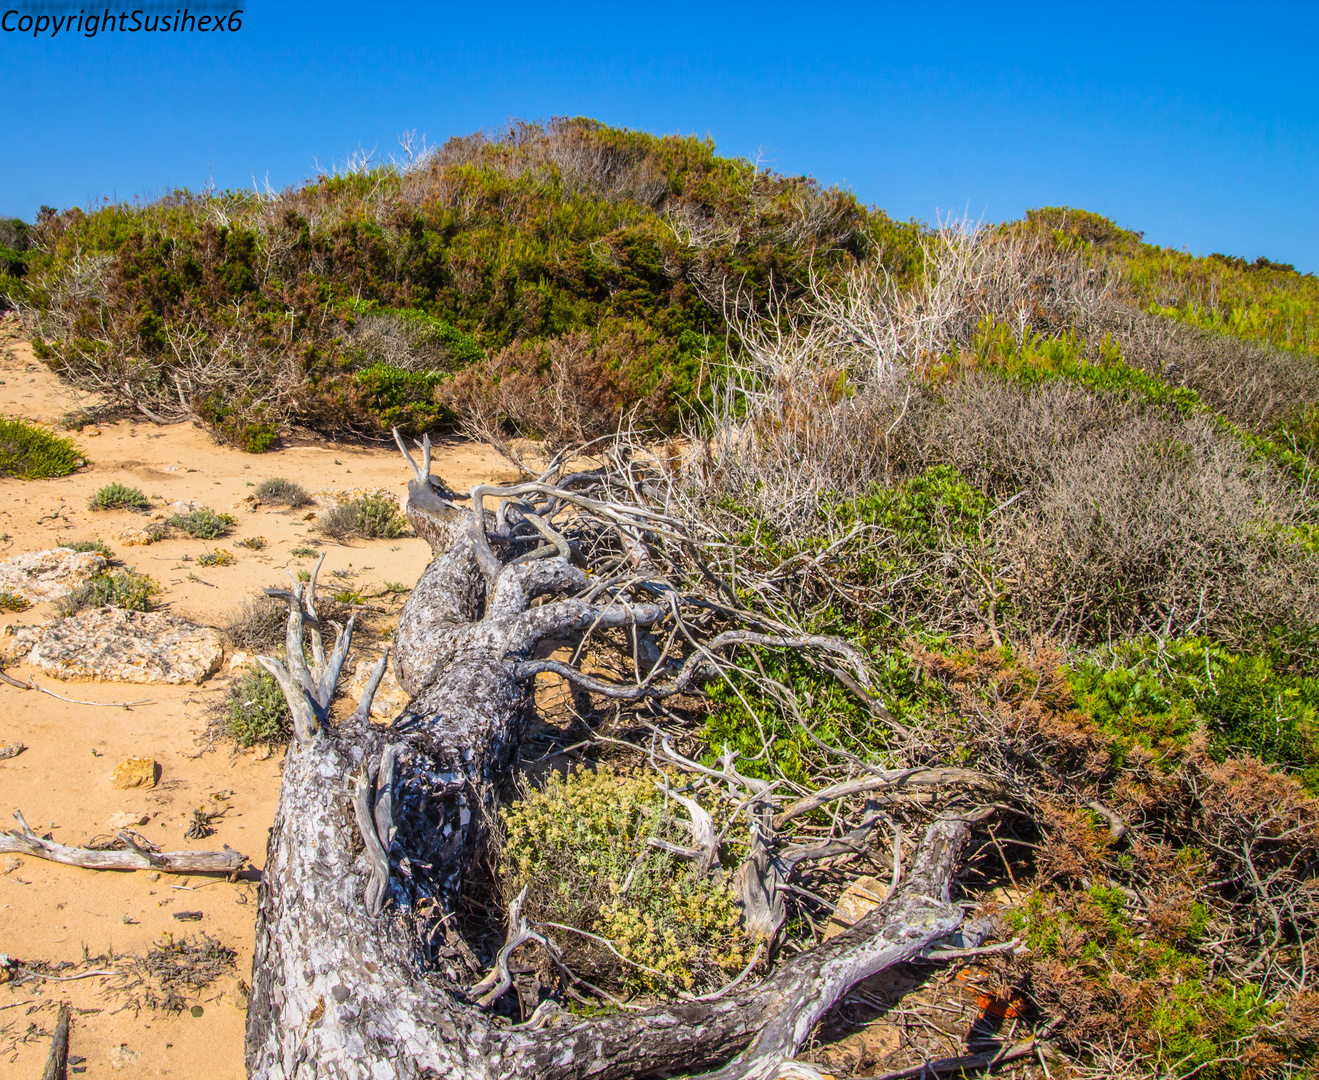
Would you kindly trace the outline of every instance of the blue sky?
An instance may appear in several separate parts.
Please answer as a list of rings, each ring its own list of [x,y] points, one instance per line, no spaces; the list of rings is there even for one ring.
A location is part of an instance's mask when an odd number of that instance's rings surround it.
[[[41,203],[64,207],[206,185],[291,184],[343,160],[359,146],[388,157],[409,128],[433,142],[512,119],[578,114],[637,129],[713,136],[721,152],[845,186],[899,218],[961,214],[992,221],[1014,218],[1033,205],[1071,205],[1097,211],[1161,244],[1292,262],[1302,271],[1319,271],[1319,63],[1319,5],[1065,5],[863,5],[454,5],[278,4],[254,0],[236,34],[0,35],[0,101],[4,101],[0,214],[32,218]],[[88,8],[0,0],[0,8],[35,14]]]

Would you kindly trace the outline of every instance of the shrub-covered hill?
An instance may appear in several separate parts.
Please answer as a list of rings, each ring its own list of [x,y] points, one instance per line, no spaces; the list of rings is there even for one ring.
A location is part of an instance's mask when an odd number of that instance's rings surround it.
[[[6,278],[9,293],[40,311],[40,354],[72,380],[101,387],[113,401],[165,418],[197,416],[222,435],[252,450],[262,450],[289,424],[327,431],[386,432],[393,423],[415,431],[452,423],[454,405],[510,379],[527,394],[542,388],[552,373],[571,384],[571,417],[592,434],[635,405],[642,423],[669,427],[723,353],[728,306],[753,314],[800,293],[810,280],[855,260],[880,258],[902,276],[912,273],[917,230],[860,205],[850,194],[717,155],[710,140],[638,134],[579,119],[513,126],[501,135],[457,138],[408,168],[389,165],[324,177],[278,194],[180,192],[149,205],[109,205],[93,213],[44,211],[31,233],[25,276]],[[521,420],[531,433],[548,421],[533,408]],[[456,371],[475,368],[457,388],[447,386]]]
[[[1264,259],[1190,258],[1087,212],[1047,207],[1000,227],[977,230],[900,225],[842,193],[717,157],[706,142],[619,132],[579,119],[455,141],[415,165],[332,176],[278,195],[176,196],[148,206],[46,214],[29,230],[10,226],[4,291],[20,304],[48,362],[120,407],[167,418],[198,416],[222,435],[257,450],[294,425],[366,434],[458,424],[497,440],[514,431],[545,438],[546,450],[614,431],[621,420],[690,437],[661,443],[624,434],[611,457],[653,472],[641,490],[708,543],[689,576],[721,591],[702,611],[712,633],[735,608],[752,625],[843,636],[863,658],[868,692],[852,676],[771,645],[740,648],[728,678],[682,714],[641,710],[632,729],[610,709],[592,715],[617,734],[661,723],[696,756],[731,748],[743,773],[772,781],[785,800],[814,782],[849,782],[869,772],[959,766],[991,779],[999,792],[958,895],[1029,951],[978,956],[989,991],[1070,1061],[1067,1076],[1313,1077],[1319,1050],[1319,526],[1319,281]],[[640,817],[654,785],[602,770],[525,801],[506,821],[505,901],[534,873],[604,865],[588,807],[631,802]],[[794,947],[809,948],[849,880],[896,871],[876,845],[795,879],[786,934]],[[610,921],[572,904],[554,920],[609,941],[660,976],[629,918]],[[874,822],[868,795],[800,820],[813,843]],[[935,804],[897,793],[885,803],[903,865]],[[642,862],[630,824],[603,853],[616,870]],[[668,879],[655,874],[649,916],[673,919]],[[613,952],[581,971],[624,993]],[[634,579],[631,547],[592,589]],[[723,908],[712,913],[733,957],[743,938]],[[583,826],[553,848],[537,829],[565,820]],[[607,876],[593,870],[578,893],[606,896]]]

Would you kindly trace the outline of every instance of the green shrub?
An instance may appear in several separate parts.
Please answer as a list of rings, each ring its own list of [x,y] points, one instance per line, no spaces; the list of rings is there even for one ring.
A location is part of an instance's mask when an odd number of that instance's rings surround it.
[[[268,543],[263,536],[252,536],[236,541],[236,546],[242,547],[251,550],[258,551],[264,549]]]
[[[90,507],[95,510],[127,509],[141,511],[149,510],[151,506],[150,499],[139,489],[116,482],[99,488],[90,503]]]
[[[27,610],[31,605],[27,599],[9,590],[0,590],[0,611],[19,612]]]
[[[229,533],[237,520],[231,515],[226,513],[217,513],[210,508],[202,507],[183,514],[177,514],[168,519],[167,523],[170,527],[177,528],[194,538],[208,540],[219,538]]]
[[[148,611],[154,607],[154,597],[161,593],[161,587],[153,579],[130,568],[97,574],[71,592],[68,596],[57,602],[57,608],[61,615],[71,615],[82,610],[106,605],[132,611]]]
[[[301,558],[313,558],[317,557],[318,553],[316,549],[305,546],[299,546],[290,549],[289,554],[294,557]]]
[[[271,478],[258,485],[255,493],[261,501],[288,506],[291,509],[297,509],[311,504],[312,500],[302,485],[282,478]]]
[[[1319,794],[1319,679],[1297,673],[1275,656],[1240,654],[1204,636],[1167,640],[1146,637],[1111,647],[1073,665],[1068,677],[1078,702],[1120,746],[1136,743],[1166,755],[1184,747],[1195,732],[1203,730],[1216,757],[1248,754],[1295,771],[1310,790]]]
[[[113,558],[113,552],[100,538],[93,540],[85,540],[66,542],[60,545],[75,552],[84,553],[98,553],[108,560]]]
[[[223,731],[239,745],[245,747],[261,742],[282,742],[287,740],[291,731],[291,717],[286,700],[274,678],[265,669],[249,668],[231,684],[223,706]]]
[[[32,480],[66,476],[85,464],[86,459],[71,441],[24,421],[0,419],[0,476],[13,476],[21,479]]]
[[[397,502],[387,495],[368,495],[329,509],[318,517],[314,527],[318,532],[339,540],[355,537],[368,539],[395,538],[403,534],[408,528],[407,519],[400,513]]]
[[[361,606],[365,601],[361,593],[355,590],[345,589],[333,595],[332,599],[337,603],[352,606]]]
[[[508,902],[527,886],[523,911],[533,918],[566,924],[608,938],[625,958],[654,970],[649,972],[617,962],[602,945],[569,934],[559,939],[570,949],[570,967],[622,987],[666,991],[719,983],[746,964],[752,944],[740,929],[738,909],[727,877],[719,871],[699,879],[671,855],[647,844],[649,837],[660,834],[662,797],[653,773],[616,773],[603,765],[595,772],[579,768],[564,779],[553,773],[546,786],[500,812],[505,832],[502,891]]]
[[[354,378],[361,408],[376,421],[381,431],[388,431],[397,426],[404,434],[418,434],[455,423],[456,414],[446,406],[435,402],[435,388],[448,377],[441,373],[408,370],[385,364],[378,363],[356,372]]]
[[[234,561],[233,553],[225,549],[217,549],[204,553],[196,558],[199,566],[228,566]]]

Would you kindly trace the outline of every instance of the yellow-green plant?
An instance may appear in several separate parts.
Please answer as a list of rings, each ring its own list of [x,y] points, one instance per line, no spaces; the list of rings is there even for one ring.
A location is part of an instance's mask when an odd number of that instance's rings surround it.
[[[580,767],[565,778],[553,775],[547,785],[501,812],[505,841],[502,888],[508,900],[527,887],[524,910],[532,920],[558,924],[607,939],[623,958],[622,962],[602,943],[572,932],[549,931],[568,952],[572,970],[621,988],[661,993],[718,984],[747,963],[752,944],[739,927],[739,913],[726,873],[717,866],[707,875],[648,843],[652,837],[690,843],[670,801],[666,809],[660,774],[643,771],[621,773],[602,765],[596,772]]]

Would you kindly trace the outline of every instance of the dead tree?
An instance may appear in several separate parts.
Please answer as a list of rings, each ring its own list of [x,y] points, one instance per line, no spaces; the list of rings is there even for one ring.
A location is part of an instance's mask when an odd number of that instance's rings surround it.
[[[407,516],[436,553],[407,602],[393,646],[397,675],[413,700],[388,727],[369,722],[369,701],[385,664],[383,657],[355,713],[337,724],[329,721],[331,697],[352,637],[351,619],[327,658],[314,605],[315,580],[279,595],[289,604],[286,664],[263,657],[288,698],[295,724],[261,888],[247,1039],[247,1067],[252,1078],[618,1078],[713,1069],[715,1077],[773,1077],[830,1007],[857,982],[960,932],[964,914],[948,892],[968,840],[975,810],[946,811],[934,818],[889,900],[840,937],[780,963],[756,983],[743,977],[719,993],[586,1020],[548,1006],[515,1026],[484,1008],[507,982],[505,962],[514,942],[536,936],[512,913],[509,941],[488,978],[468,988],[436,962],[437,946],[455,934],[455,904],[485,821],[521,741],[530,683],[538,671],[557,670],[594,692],[623,697],[664,696],[709,676],[718,649],[750,639],[829,649],[842,643],[736,632],[693,644],[687,657],[622,687],[587,677],[571,666],[531,659],[539,641],[608,626],[635,632],[677,619],[682,598],[648,573],[648,543],[666,535],[682,539],[681,524],[646,505],[630,481],[602,474],[553,475],[505,488],[476,487],[468,510],[429,473],[429,445],[419,466],[399,443],[416,476],[409,486]],[[771,936],[783,919],[771,797],[746,781],[764,811],[752,810],[752,856],[738,873],[748,924]],[[613,537],[629,587],[578,566],[580,551],[550,521],[565,508]],[[741,782],[729,755],[721,772],[687,761],[693,768]],[[903,785],[907,775],[874,778],[869,790]],[[956,782],[953,776],[914,782]]]

